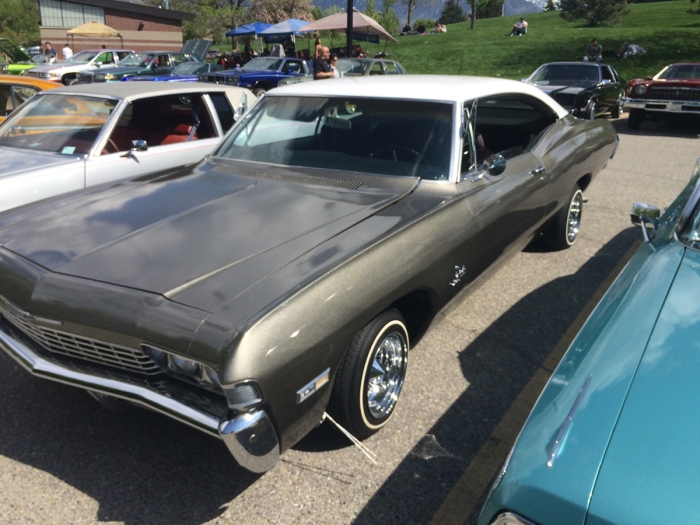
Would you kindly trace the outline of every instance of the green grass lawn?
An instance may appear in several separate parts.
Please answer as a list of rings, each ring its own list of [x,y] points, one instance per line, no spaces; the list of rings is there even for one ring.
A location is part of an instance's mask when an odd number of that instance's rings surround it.
[[[700,61],[700,16],[687,15],[687,10],[695,5],[686,0],[673,1],[630,5],[630,14],[622,18],[618,25],[609,25],[592,28],[582,26],[581,22],[570,23],[563,20],[557,12],[539,13],[527,15],[529,26],[527,35],[520,37],[509,37],[510,30],[520,16],[515,16],[478,20],[476,29],[471,31],[469,22],[449,25],[447,34],[396,37],[400,44],[389,43],[386,50],[390,57],[402,63],[410,74],[452,74],[494,76],[515,79],[523,79],[543,63],[554,61],[581,61],[585,47],[595,36],[603,46],[605,61],[614,66],[625,80],[655,74],[663,67],[673,62],[684,61]],[[616,55],[624,41],[640,45],[647,50],[647,54],[624,61],[618,59]],[[370,55],[383,49],[383,44],[369,44]]]

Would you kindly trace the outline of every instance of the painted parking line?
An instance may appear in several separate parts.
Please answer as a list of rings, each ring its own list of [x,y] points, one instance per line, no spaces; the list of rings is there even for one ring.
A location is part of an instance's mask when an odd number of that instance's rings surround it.
[[[431,525],[462,525],[472,512],[479,499],[489,487],[491,482],[507,456],[531,410],[554,370],[578,332],[597,304],[641,244],[638,240],[629,249],[601,284],[534,375],[515,400],[467,468],[465,472],[449,493],[431,520]]]

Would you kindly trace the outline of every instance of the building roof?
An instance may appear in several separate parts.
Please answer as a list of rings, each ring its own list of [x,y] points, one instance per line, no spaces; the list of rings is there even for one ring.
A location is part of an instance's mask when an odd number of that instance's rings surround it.
[[[142,4],[113,0],[72,0],[73,3],[130,12],[140,14],[169,19],[180,20],[193,20],[195,15],[179,11],[164,9],[157,7],[147,6]]]

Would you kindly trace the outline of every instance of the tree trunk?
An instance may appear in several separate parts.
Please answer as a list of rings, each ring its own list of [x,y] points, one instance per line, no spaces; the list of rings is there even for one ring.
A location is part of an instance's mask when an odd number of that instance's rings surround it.
[[[471,0],[471,29],[475,29],[476,27],[476,20],[477,10],[476,8],[477,0]]]

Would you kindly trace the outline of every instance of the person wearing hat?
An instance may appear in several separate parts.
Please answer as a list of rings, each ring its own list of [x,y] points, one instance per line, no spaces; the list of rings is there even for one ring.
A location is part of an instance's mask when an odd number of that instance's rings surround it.
[[[515,35],[521,36],[527,33],[527,28],[528,24],[522,16],[519,21],[515,23],[512,30],[510,34],[511,37]]]

